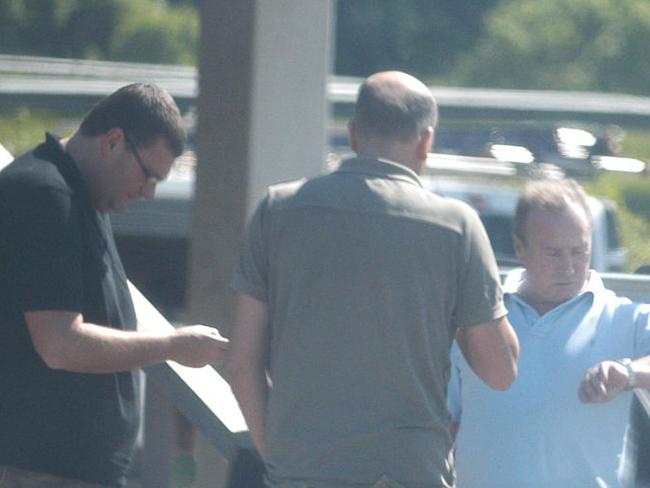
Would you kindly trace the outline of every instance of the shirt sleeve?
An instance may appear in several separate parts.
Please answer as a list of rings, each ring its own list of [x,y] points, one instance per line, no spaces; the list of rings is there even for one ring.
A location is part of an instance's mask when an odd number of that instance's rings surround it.
[[[82,253],[81,232],[78,211],[73,204],[71,194],[65,190],[54,188],[27,189],[21,193],[8,205],[9,211],[6,220],[3,239],[8,258],[6,262],[16,304],[21,312],[41,310],[51,310],[82,311],[83,296]]]
[[[247,225],[242,244],[239,258],[231,284],[232,288],[260,301],[268,302],[268,271],[269,267],[268,252],[268,234],[265,229],[267,223],[268,205],[269,199],[268,195],[261,201]]]
[[[461,380],[460,371],[458,363],[460,359],[460,350],[458,344],[454,341],[451,351],[450,357],[451,359],[451,371],[447,394],[447,405],[452,420],[458,423],[461,421],[462,411]]]
[[[476,212],[472,210],[468,214],[466,225],[465,238],[462,248],[464,267],[459,284],[459,299],[456,311],[456,324],[460,327],[467,327],[491,321],[507,314],[503,301],[503,296],[495,257],[486,232]]]
[[[634,353],[634,358],[638,358],[650,354],[650,304],[639,304],[635,311],[635,330]]]

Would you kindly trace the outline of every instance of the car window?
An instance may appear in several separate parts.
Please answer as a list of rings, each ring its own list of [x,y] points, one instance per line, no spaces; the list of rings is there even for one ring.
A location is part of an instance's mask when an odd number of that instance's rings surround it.
[[[505,260],[511,261],[516,259],[512,239],[512,218],[506,216],[500,215],[481,214],[480,216],[489,238],[498,261]]]

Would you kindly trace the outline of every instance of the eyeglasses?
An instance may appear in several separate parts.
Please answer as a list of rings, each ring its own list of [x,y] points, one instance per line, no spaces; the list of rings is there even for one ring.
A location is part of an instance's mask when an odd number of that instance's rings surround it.
[[[125,140],[129,146],[130,150],[134,156],[144,176],[147,181],[152,180],[157,183],[163,181],[164,179],[156,174],[147,167],[141,157],[137,150],[135,145],[127,134],[123,132]]]

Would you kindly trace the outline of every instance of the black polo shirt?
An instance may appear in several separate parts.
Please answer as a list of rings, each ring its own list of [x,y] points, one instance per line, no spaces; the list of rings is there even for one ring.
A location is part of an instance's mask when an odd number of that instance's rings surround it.
[[[136,320],[123,268],[115,247],[108,217],[94,210],[83,178],[76,165],[56,139],[48,134],[45,142],[16,160],[0,173],[0,463],[85,481],[120,486],[129,465],[139,424],[139,386],[136,372],[108,374],[78,374],[48,368],[34,350],[24,317],[26,311],[49,310],[75,311],[83,314],[85,321],[125,330],[136,329]]]

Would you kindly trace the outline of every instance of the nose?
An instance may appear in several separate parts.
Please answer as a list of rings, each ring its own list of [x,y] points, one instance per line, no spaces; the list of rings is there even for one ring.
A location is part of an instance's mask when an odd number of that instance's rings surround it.
[[[573,275],[576,271],[576,264],[572,256],[568,254],[563,254],[559,262],[560,267],[564,274],[569,275]]]

